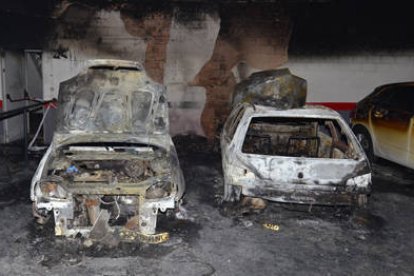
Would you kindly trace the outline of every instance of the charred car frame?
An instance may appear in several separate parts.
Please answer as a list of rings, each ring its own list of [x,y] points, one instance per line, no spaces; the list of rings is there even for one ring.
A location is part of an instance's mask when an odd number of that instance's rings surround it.
[[[238,201],[242,195],[250,197],[259,197],[275,201],[311,204],[348,205],[365,206],[371,185],[371,171],[369,161],[348,125],[339,113],[321,106],[304,106],[306,98],[306,81],[291,74],[288,68],[255,73],[236,87],[233,99],[233,109],[224,125],[220,139],[224,177],[224,201]]]
[[[225,186],[224,199],[228,201],[238,200],[241,195],[263,198],[276,201],[312,204],[352,205],[365,205],[370,191],[371,181],[371,172],[369,163],[363,151],[349,127],[338,113],[323,107],[311,106],[286,110],[278,110],[271,107],[242,104],[235,108],[229,117],[224,127],[221,138],[221,146]]]
[[[61,83],[59,91],[57,127],[51,144],[41,161],[31,183],[31,199],[33,203],[33,213],[40,223],[45,222],[51,213],[54,218],[56,235],[72,237],[80,234],[85,237],[98,238],[106,233],[116,234],[127,239],[135,240],[141,237],[157,237],[156,228],[158,212],[177,208],[185,188],[184,181],[174,146],[168,132],[169,123],[165,87],[148,78],[142,66],[136,62],[113,60],[95,60],[89,62],[89,66],[75,77]]]

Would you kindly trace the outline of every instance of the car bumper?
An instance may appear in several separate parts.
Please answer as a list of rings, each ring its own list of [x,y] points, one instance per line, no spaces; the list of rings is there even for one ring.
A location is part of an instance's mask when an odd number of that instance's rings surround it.
[[[104,218],[103,209],[98,210],[98,217],[92,225],[84,226],[74,226],[71,222],[75,217],[75,202],[73,198],[66,199],[62,199],[46,197],[39,197],[34,203],[34,211],[44,210],[53,213],[55,224],[55,236],[75,237],[79,234],[87,238],[92,236],[98,224],[105,227],[97,230],[98,233],[104,230],[105,234],[109,233],[117,236],[122,239],[131,240],[143,240],[147,242],[161,242],[165,240],[165,234],[160,235],[156,233],[157,215],[159,211],[165,212],[168,209],[172,209],[176,207],[175,195],[174,194],[167,197],[154,199],[146,199],[143,197],[138,197],[139,202],[137,206],[139,211],[133,223],[122,225],[109,225],[108,220]]]
[[[253,197],[261,197],[272,201],[283,202],[287,202],[303,204],[339,205],[354,205],[359,195],[367,195],[371,192],[370,182],[365,185],[330,184],[323,185],[311,184],[294,184],[290,183],[286,184],[278,184],[268,180],[256,180],[248,185],[238,185],[241,189],[241,194]]]

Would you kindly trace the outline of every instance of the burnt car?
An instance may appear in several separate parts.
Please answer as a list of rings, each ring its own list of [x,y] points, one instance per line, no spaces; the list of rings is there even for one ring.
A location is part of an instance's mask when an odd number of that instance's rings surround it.
[[[322,106],[300,106],[303,99],[303,93],[292,93],[293,101],[286,93],[285,98],[280,96],[279,86],[270,97],[275,101],[283,101],[288,104],[268,105],[269,101],[265,101],[253,103],[251,98],[243,101],[236,105],[230,114],[223,128],[220,139],[224,177],[224,201],[238,201],[241,196],[258,197],[274,201],[313,204],[345,205],[366,206],[371,187],[371,171],[369,161],[349,126],[337,112]],[[271,80],[265,78],[271,88],[270,82],[279,82],[279,76]],[[303,82],[299,81],[298,89],[302,89]]]
[[[165,87],[152,81],[146,74],[144,69],[138,62],[114,60],[94,60],[89,62],[87,68],[74,77],[60,84],[58,102],[57,128],[50,146],[41,161],[31,183],[31,199],[33,203],[33,213],[39,223],[44,223],[50,215],[54,217],[55,235],[70,237],[81,235],[88,238],[98,238],[108,233],[132,240],[148,237],[160,238],[165,237],[156,232],[157,217],[158,213],[177,208],[184,193],[185,185],[174,145],[168,132],[169,122]]]
[[[396,83],[383,85],[375,88],[373,92],[363,99],[358,102],[352,118],[352,128],[368,157],[373,161],[376,156],[386,159],[407,167],[414,169],[414,147],[411,146],[414,138],[413,132],[414,116],[414,82],[406,82],[404,83]]]

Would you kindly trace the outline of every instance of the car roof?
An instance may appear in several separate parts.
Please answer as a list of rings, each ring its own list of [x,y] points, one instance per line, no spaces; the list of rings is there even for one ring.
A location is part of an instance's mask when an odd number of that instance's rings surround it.
[[[376,97],[381,94],[382,91],[394,88],[401,87],[409,87],[413,86],[414,88],[414,82],[398,82],[394,83],[389,83],[381,85],[377,87],[369,94],[357,102],[360,103],[366,100],[371,98]]]
[[[304,105],[303,107],[291,109],[285,109],[283,110],[268,106],[247,104],[246,107],[249,111],[250,115],[254,117],[267,116],[290,117],[297,117],[320,118],[335,118],[337,119],[342,118],[340,114],[332,109],[324,106],[318,105]]]
[[[403,82],[387,83],[379,86],[375,88],[374,92],[378,91],[382,91],[382,90],[391,88],[400,87],[407,87],[414,86],[414,82],[412,81],[408,82]]]
[[[390,83],[384,84],[375,88],[375,90],[381,90],[385,88],[399,87],[410,86],[414,86],[414,82],[413,81],[411,82],[402,82]]]

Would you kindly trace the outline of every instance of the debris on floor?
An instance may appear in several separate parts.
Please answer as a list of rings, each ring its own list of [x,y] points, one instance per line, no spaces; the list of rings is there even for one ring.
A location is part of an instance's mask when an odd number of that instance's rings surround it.
[[[245,207],[248,207],[255,210],[261,210],[265,209],[267,205],[267,201],[261,198],[249,197],[243,197],[243,199],[241,201],[241,205]]]
[[[267,229],[271,230],[275,232],[278,232],[280,228],[279,225],[270,223],[266,223],[262,224],[263,227]]]

